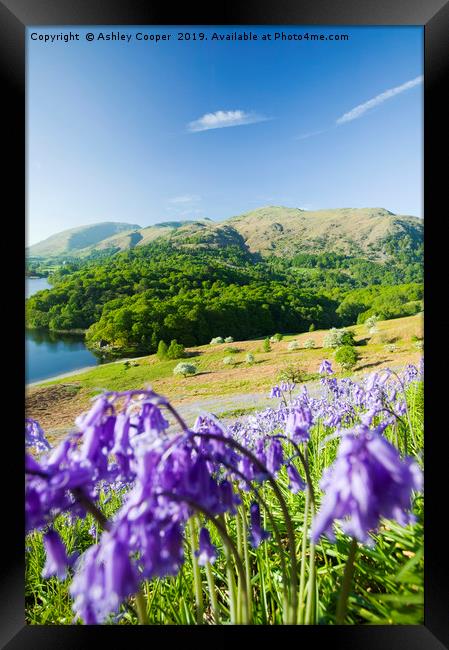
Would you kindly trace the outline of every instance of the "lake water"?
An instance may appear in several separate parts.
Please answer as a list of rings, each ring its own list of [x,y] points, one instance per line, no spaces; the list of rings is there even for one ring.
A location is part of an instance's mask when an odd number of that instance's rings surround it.
[[[42,380],[88,366],[96,365],[101,362],[95,355],[86,348],[83,336],[75,335],[60,334],[43,330],[25,330],[26,358],[26,383]],[[51,287],[45,278],[26,278],[26,296],[29,297],[38,291]]]

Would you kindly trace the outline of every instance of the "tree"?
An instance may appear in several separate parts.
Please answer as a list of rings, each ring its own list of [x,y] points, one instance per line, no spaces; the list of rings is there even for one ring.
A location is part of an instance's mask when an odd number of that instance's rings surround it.
[[[315,348],[316,345],[314,340],[312,339],[307,339],[304,343],[304,348],[309,349]]]
[[[271,347],[269,338],[268,337],[264,340],[263,347],[263,351],[265,352],[269,352],[271,351]]]
[[[178,343],[175,338],[171,342],[169,347],[167,351],[167,358],[169,359],[173,359],[182,358],[184,355],[185,349],[183,345]]]
[[[351,330],[343,330],[342,332],[340,345],[345,345],[354,346],[355,344],[355,333]]]
[[[166,359],[168,356],[168,347],[164,340],[160,340],[158,346],[157,353],[157,357],[161,360]]]
[[[228,356],[223,359],[223,363],[226,365],[234,365],[236,362],[235,358],[232,356]]]
[[[226,343],[232,343],[234,341],[233,337],[229,336],[224,339],[225,344]]]
[[[343,369],[350,369],[354,367],[359,359],[359,355],[354,347],[350,345],[345,345],[338,348],[335,354],[335,359]]]
[[[298,341],[294,340],[287,345],[289,351],[296,350],[300,348]]]
[[[336,348],[347,345],[354,346],[355,342],[354,338],[355,336],[354,332],[350,330],[331,328],[325,336],[323,340],[323,347],[328,348]]]
[[[316,329],[314,324],[312,323],[309,328],[309,332],[312,332],[316,330],[314,329]]]
[[[255,358],[253,354],[252,353],[248,353],[245,358],[246,363],[250,364],[250,365],[254,363],[255,362]]]
[[[177,364],[177,365],[173,370],[173,374],[176,375],[182,375],[183,377],[187,377],[187,376],[196,374],[197,370],[196,366],[185,362],[182,362]]]
[[[278,381],[284,381],[296,384],[301,383],[304,379],[306,374],[304,370],[300,365],[290,364],[283,367],[277,377]]]
[[[376,325],[379,320],[379,316],[375,314],[372,314],[374,315],[368,317],[365,321],[365,324],[370,334],[376,333],[378,331]]]

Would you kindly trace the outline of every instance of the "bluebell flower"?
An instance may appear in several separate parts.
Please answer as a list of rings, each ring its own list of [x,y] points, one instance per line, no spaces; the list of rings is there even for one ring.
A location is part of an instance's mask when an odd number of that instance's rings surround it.
[[[422,474],[416,462],[412,458],[401,459],[398,450],[376,431],[360,424],[342,437],[334,465],[326,471],[320,484],[325,494],[319,511],[315,517],[312,528],[312,537],[316,542],[323,533],[331,539],[335,538],[332,529],[334,521],[340,521],[344,532],[365,543],[370,542],[369,533],[375,531],[378,526],[381,517],[397,520],[403,526],[413,521],[409,511],[412,490],[420,490],[422,486]]]
[[[296,494],[297,492],[305,490],[306,484],[304,480],[301,477],[297,469],[293,464],[289,463],[287,466],[287,473],[289,480],[289,490],[293,493],[291,494]]]
[[[199,549],[196,553],[198,560],[198,565],[203,566],[209,563],[211,564],[215,562],[217,555],[216,547],[211,543],[210,535],[208,530],[204,527],[200,529],[199,540]]]
[[[53,530],[49,530],[44,536],[43,541],[46,554],[46,561],[42,573],[43,578],[48,578],[54,575],[55,576],[62,580],[66,577],[67,569],[69,562],[64,544],[57,532]]]
[[[253,502],[250,507],[250,529],[249,538],[251,545],[256,549],[262,542],[270,537],[270,533],[262,528],[261,524],[260,511],[259,506],[257,502]]]

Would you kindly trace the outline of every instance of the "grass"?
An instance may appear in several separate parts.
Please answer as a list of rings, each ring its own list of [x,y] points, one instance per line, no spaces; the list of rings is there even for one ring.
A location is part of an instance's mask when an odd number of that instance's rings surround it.
[[[315,378],[319,364],[324,357],[333,360],[334,350],[322,348],[326,329],[312,332],[285,335],[282,341],[271,343],[271,352],[262,352],[263,338],[247,341],[235,341],[233,347],[239,351],[232,356],[236,363],[232,366],[223,364],[223,358],[229,355],[230,344],[207,345],[187,348],[188,360],[199,369],[195,376],[184,378],[173,376],[173,370],[180,360],[160,360],[154,355],[133,360],[131,366],[121,362],[108,363],[68,377],[42,383],[27,389],[27,415],[41,421],[44,428],[50,432],[72,426],[74,417],[89,406],[89,400],[101,390],[127,390],[151,385],[154,390],[181,404],[209,398],[242,394],[267,393],[278,380],[283,370],[293,365],[300,367],[304,382]],[[360,358],[351,374],[355,376],[387,366],[403,367],[408,363],[416,363],[421,355],[421,351],[415,348],[412,336],[422,336],[423,326],[421,315],[379,322],[375,334],[369,335],[365,324],[349,327],[355,332]],[[288,351],[288,342],[296,339],[302,347],[307,339],[314,339],[317,348]],[[72,399],[61,399],[61,393],[55,390],[55,386],[71,386],[73,391]],[[384,345],[394,338],[397,352],[388,352]],[[256,359],[254,364],[245,363],[245,355],[251,352]]]

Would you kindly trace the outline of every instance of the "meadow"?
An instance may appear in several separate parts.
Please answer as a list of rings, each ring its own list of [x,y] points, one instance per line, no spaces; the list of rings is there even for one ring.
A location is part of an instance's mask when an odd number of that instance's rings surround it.
[[[334,371],[334,361],[320,349],[309,350],[306,370],[318,378],[320,393],[312,397],[307,384],[273,380],[269,372],[257,388],[270,384],[271,406],[224,424],[212,415],[202,414],[192,426],[184,421],[173,398],[142,386],[144,378],[135,374],[143,364],[126,369],[105,392],[93,389],[99,376],[80,376],[89,393],[98,395],[76,419],[76,430],[51,446],[37,421],[28,418],[26,429],[27,454],[26,620],[30,624],[348,624],[419,624],[423,622],[423,362],[404,363],[410,343],[403,343],[404,350],[389,370],[379,359],[365,375],[349,377]],[[224,352],[212,351],[204,367],[214,369]],[[385,342],[373,342],[371,353],[380,355]],[[187,385],[198,376],[179,380]]]
[[[328,330],[318,330],[313,332],[285,335],[281,341],[271,343],[271,352],[263,352],[263,338],[221,344],[186,347],[186,360],[197,367],[196,375],[185,378],[173,375],[173,370],[180,360],[161,360],[154,354],[138,358],[109,363],[65,377],[27,388],[26,414],[41,423],[50,441],[54,442],[70,428],[79,413],[89,407],[91,398],[101,390],[122,390],[142,388],[149,385],[157,392],[166,396],[184,410],[189,424],[194,422],[193,405],[208,410],[212,399],[214,413],[222,417],[241,414],[265,403],[256,394],[267,394],[285,371],[297,373],[296,382],[317,380],[317,368],[322,358],[333,358],[334,350],[322,346]],[[350,373],[357,378],[370,371],[388,366],[401,368],[410,363],[417,363],[422,353],[415,344],[423,335],[423,315],[419,315],[377,322],[375,333],[370,334],[366,325],[357,325],[346,328],[355,334],[356,347],[360,358]],[[231,367],[222,363],[232,348],[235,362]],[[315,348],[304,348],[307,340],[314,340]],[[245,357],[249,354],[254,355],[254,363],[248,364]],[[298,349],[289,350],[289,343],[298,341]],[[237,396],[248,396],[247,400],[237,403]]]

